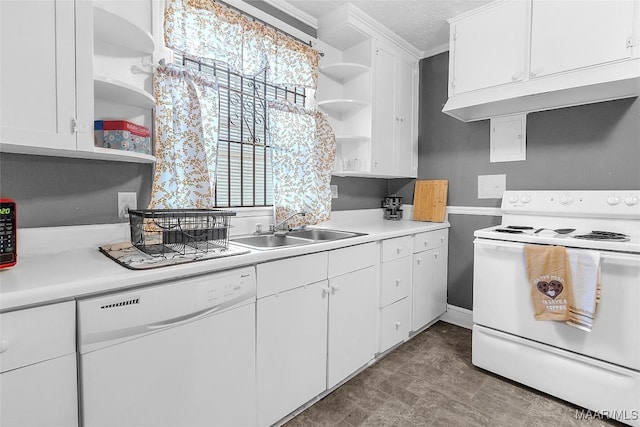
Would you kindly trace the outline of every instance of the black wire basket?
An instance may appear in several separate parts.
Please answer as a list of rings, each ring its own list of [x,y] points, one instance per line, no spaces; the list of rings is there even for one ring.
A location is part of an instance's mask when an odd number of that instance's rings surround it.
[[[203,254],[213,251],[227,250],[229,241],[230,217],[235,216],[235,212],[231,211],[204,209],[145,209],[141,210],[130,210],[129,213],[132,245],[152,256]]]

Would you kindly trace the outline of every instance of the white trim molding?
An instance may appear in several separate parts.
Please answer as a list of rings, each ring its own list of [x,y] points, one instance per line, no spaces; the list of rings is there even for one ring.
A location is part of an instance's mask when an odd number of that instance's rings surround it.
[[[473,311],[464,308],[451,305],[447,304],[447,310],[440,318],[442,321],[462,327],[469,329],[472,329],[473,325]]]
[[[466,215],[492,216],[502,216],[502,209],[500,208],[483,207],[463,206],[447,206],[446,211],[447,214]]]

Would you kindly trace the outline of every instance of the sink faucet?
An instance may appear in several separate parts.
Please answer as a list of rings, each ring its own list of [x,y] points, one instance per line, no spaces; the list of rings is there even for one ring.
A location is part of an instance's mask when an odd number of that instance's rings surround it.
[[[301,212],[297,212],[292,214],[280,222],[274,225],[270,225],[270,230],[276,233],[281,234],[279,233],[285,234],[288,230],[288,221],[292,218],[298,215],[305,216],[306,216],[306,212],[302,211]]]

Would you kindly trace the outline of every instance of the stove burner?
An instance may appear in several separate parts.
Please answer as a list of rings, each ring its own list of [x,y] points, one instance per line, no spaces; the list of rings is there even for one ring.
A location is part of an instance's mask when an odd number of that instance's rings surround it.
[[[625,242],[630,241],[629,236],[621,233],[610,232],[604,231],[592,231],[591,233],[582,235],[572,236],[579,239],[588,240],[611,241]]]

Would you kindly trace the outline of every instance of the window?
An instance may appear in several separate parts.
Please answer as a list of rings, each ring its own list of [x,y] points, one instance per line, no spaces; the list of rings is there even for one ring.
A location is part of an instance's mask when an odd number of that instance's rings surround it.
[[[216,76],[218,80],[220,101],[219,118],[220,125],[218,149],[217,177],[214,207],[237,207],[270,206],[273,202],[271,155],[267,135],[266,107],[269,100],[285,100],[304,107],[306,97],[304,88],[296,87],[278,86],[267,82],[268,69],[253,77],[247,77],[231,71],[226,64],[212,61],[205,63],[174,51],[174,62],[188,68],[204,72]]]

